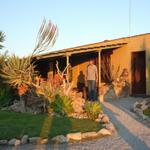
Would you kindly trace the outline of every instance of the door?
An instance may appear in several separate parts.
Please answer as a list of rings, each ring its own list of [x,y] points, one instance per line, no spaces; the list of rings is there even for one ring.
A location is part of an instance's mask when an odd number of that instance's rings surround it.
[[[140,51],[142,52],[133,52],[132,55],[132,61],[131,59],[132,63],[131,61],[132,65],[132,73],[131,71],[132,75],[132,94],[137,95],[146,94],[146,72],[145,74],[146,69],[145,56],[145,51]]]

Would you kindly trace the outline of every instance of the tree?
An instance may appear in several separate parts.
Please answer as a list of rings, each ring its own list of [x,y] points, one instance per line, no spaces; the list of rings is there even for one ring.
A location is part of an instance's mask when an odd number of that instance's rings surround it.
[[[3,43],[5,39],[5,36],[3,32],[1,31],[0,30],[0,49],[4,48],[3,47],[3,45],[1,45],[2,41]]]

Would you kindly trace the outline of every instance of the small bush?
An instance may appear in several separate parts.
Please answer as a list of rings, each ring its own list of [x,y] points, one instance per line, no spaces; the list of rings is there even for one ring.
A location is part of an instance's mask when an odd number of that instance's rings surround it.
[[[101,112],[102,114],[102,109],[100,105],[100,103],[96,102],[86,102],[85,106],[85,110],[89,119],[96,120],[94,119],[98,118],[98,116]]]
[[[73,113],[73,109],[71,101],[67,96],[60,96],[58,93],[54,98],[53,102],[51,103],[49,108],[47,109],[50,110],[51,113],[52,111],[61,115],[68,115],[72,113]]]
[[[144,115],[149,116],[150,118],[150,108],[148,108],[143,111]]]
[[[0,107],[6,107],[12,104],[14,99],[14,96],[11,89],[9,89],[11,88],[6,85],[1,84],[0,89]]]

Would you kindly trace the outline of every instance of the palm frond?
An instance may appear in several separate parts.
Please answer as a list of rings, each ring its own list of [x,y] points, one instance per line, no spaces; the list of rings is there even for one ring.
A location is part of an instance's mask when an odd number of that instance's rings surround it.
[[[48,24],[45,19],[44,19],[42,24],[40,28],[37,36],[36,43],[35,47],[31,56],[36,55],[44,51],[46,51],[50,49],[54,44],[56,40],[58,33],[58,29],[56,25],[55,27],[54,23],[53,25],[51,21],[48,21]]]

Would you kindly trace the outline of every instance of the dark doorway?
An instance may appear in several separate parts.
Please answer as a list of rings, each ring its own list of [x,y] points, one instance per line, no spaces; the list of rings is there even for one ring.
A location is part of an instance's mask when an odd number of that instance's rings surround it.
[[[146,93],[146,75],[145,71],[146,67],[145,58],[145,51],[140,51],[142,52],[134,52],[133,51],[131,60],[132,66],[132,73],[131,71],[132,75],[132,94],[135,95],[145,95]]]
[[[111,81],[111,56],[113,52],[112,50],[106,50],[108,51],[104,50],[101,52],[101,81],[106,83],[110,83]]]

